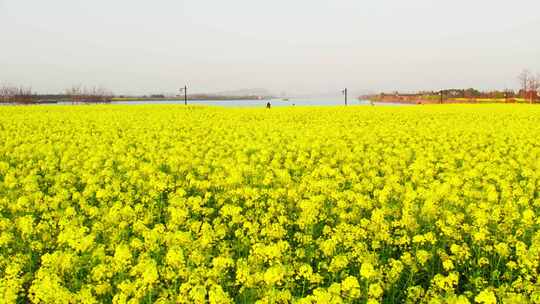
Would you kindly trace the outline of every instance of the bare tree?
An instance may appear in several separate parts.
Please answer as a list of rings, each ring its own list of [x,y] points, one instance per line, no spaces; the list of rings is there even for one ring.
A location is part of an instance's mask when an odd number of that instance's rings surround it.
[[[529,70],[528,69],[524,69],[518,76],[518,79],[520,84],[521,94],[523,98],[527,99],[527,95],[529,84],[529,80],[531,76],[531,74]]]
[[[82,90],[81,85],[73,85],[72,87],[65,90],[65,95],[66,95],[71,99],[72,103],[74,103],[78,102],[82,93]]]
[[[73,103],[106,103],[111,101],[113,96],[112,92],[102,87],[95,86],[90,88],[84,87],[80,85],[75,85],[65,91],[67,96],[70,98]]]
[[[34,99],[31,87],[16,86],[6,85],[2,85],[0,88],[0,102],[5,103],[11,103],[28,104],[33,103]]]
[[[530,101],[531,103],[535,103],[538,96],[538,94],[540,87],[540,74],[533,75],[535,76],[530,75],[528,80],[527,93],[528,97],[529,95]]]

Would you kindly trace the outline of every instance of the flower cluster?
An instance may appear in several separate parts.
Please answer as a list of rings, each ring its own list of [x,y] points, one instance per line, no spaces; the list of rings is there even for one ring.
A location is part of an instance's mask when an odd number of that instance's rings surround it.
[[[277,108],[272,110],[168,106],[10,107],[0,108],[0,298],[7,303],[441,303],[540,303],[540,109],[533,106],[450,105],[417,107]]]

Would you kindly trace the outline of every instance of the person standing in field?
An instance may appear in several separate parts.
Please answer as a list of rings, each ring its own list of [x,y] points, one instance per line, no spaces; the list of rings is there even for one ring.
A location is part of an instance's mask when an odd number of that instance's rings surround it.
[[[269,102],[267,102],[266,107],[268,109],[272,108],[271,107],[271,103]]]

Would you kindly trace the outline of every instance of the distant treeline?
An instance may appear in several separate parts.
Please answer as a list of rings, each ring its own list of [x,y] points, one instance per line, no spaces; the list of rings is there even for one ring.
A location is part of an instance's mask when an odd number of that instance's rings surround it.
[[[121,95],[115,96],[113,92],[103,87],[85,87],[80,85],[74,86],[58,94],[36,94],[30,87],[7,85],[0,85],[0,103],[9,104],[32,104],[55,103],[109,103],[113,101],[152,101],[175,100],[184,100],[184,95],[168,96],[164,94],[158,94],[135,96],[129,96]],[[259,96],[253,95],[231,96],[212,94],[192,94],[187,96],[189,100],[193,101],[202,100],[262,100],[274,98],[271,96]]]
[[[113,92],[105,88],[101,87],[90,87],[74,86],[67,90],[65,94],[71,102],[78,103],[107,103],[111,102],[114,96]]]
[[[521,91],[517,92],[509,90],[507,91],[489,91],[485,92],[474,89],[447,89],[449,90],[433,91],[424,91],[416,93],[402,93],[396,92],[362,96],[361,98],[373,101],[380,102],[414,103],[420,104],[431,103],[477,103],[481,102],[486,103],[508,103],[525,102],[527,97],[533,100],[529,102],[536,102],[536,95],[522,93]]]
[[[482,91],[471,88],[468,89],[451,89],[436,91],[423,91],[415,93],[402,93],[396,92],[362,96],[361,99],[365,99],[380,102],[393,102],[416,103],[440,103],[463,102],[468,102],[472,103],[481,102],[508,103],[524,102],[535,103],[539,100],[537,91],[527,90],[523,90],[515,91],[511,90],[499,91]]]
[[[0,103],[17,104],[29,104],[52,103],[62,102],[83,103],[106,103],[111,102],[114,95],[111,91],[101,87],[93,87],[89,88],[80,86],[74,86],[66,90],[61,94],[37,94],[33,92],[31,88],[22,86],[2,85],[0,88]]]
[[[537,103],[539,99],[540,87],[540,74],[535,75],[528,70],[524,70],[518,77],[520,88],[518,91],[510,90],[505,90],[481,91],[473,88],[461,89],[445,89],[437,91],[422,91],[415,93],[400,93],[396,91],[391,93],[383,93],[361,96],[360,98],[374,101],[383,102],[423,103],[450,103],[454,102],[475,103],[482,102],[505,103],[513,103],[520,102]]]
[[[24,87],[20,86],[13,86],[5,85],[0,87],[0,103],[13,103],[28,104],[33,102],[35,97],[32,93],[31,88]]]

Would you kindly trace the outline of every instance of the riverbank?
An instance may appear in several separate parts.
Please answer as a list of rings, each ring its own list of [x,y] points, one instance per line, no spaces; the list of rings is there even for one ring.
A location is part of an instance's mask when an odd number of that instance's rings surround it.
[[[246,100],[251,100],[255,101],[266,100],[270,100],[274,98],[270,96],[230,96],[208,95],[189,95],[187,97],[188,101],[223,101]],[[176,101],[184,101],[186,97],[169,97],[171,98],[161,97],[156,98],[150,97],[116,97],[112,98],[113,103],[114,102],[137,101],[150,102]]]
[[[430,104],[526,104],[531,102],[522,98],[512,98],[508,99],[500,98],[480,98],[476,99],[472,98],[462,98],[442,99],[444,100],[436,99],[423,99],[419,98],[415,99],[389,98],[382,99],[375,99],[369,100],[373,102],[384,104],[384,103],[399,104],[417,105]]]

